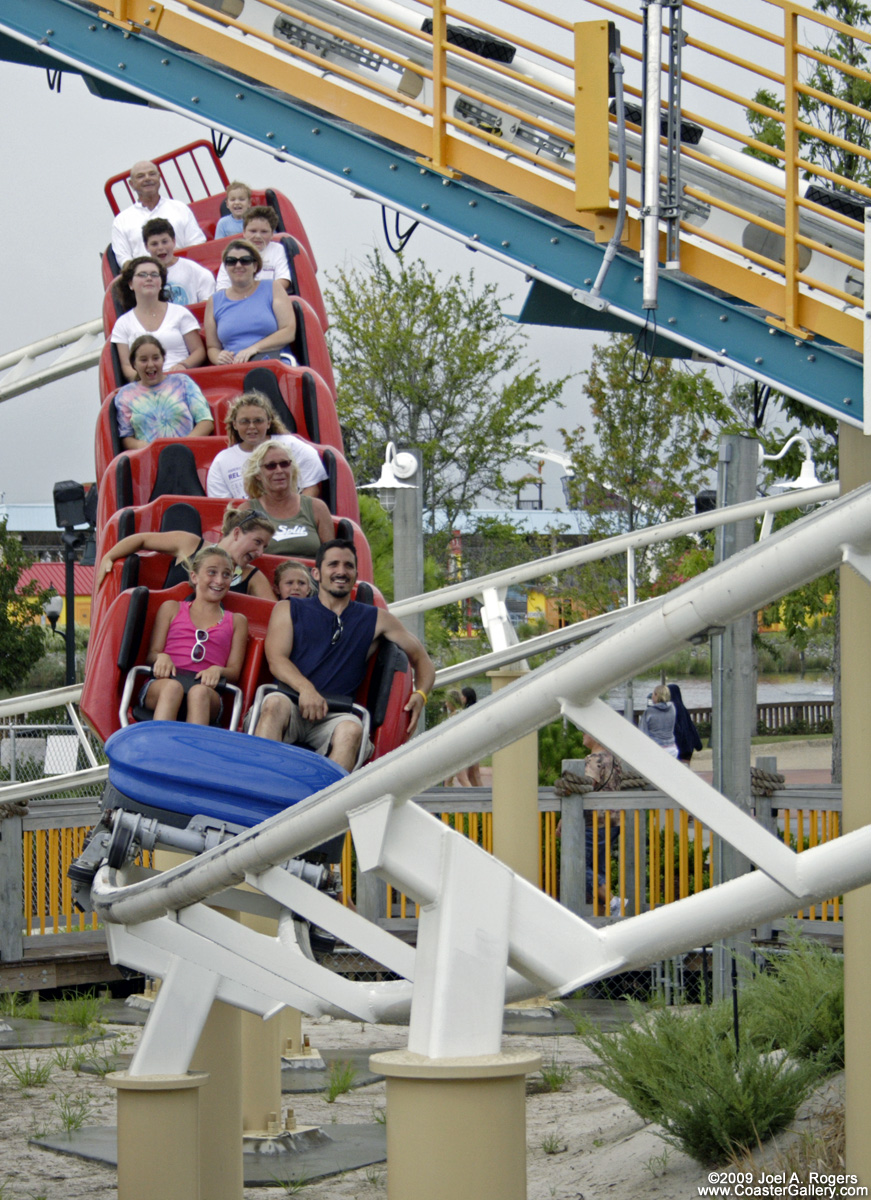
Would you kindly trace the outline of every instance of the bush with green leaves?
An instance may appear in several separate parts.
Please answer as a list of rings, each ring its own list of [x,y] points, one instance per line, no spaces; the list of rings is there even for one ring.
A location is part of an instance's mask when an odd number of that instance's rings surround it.
[[[771,1045],[785,1050],[791,1057],[815,1061],[821,1073],[843,1068],[845,1059],[844,1024],[844,965],[841,957],[796,931],[788,937],[786,952],[771,959],[766,970],[757,970],[741,990],[739,1004],[741,1036],[751,1041],[758,1048]]]
[[[810,1060],[794,1060],[781,1053],[763,1053],[747,1038],[737,1053],[731,1033],[724,1033],[724,1006],[681,1011],[664,1007],[650,1012],[635,1004],[636,1023],[613,1033],[589,1029],[584,1038],[601,1060],[589,1070],[601,1082],[627,1102],[640,1116],[661,1126],[663,1139],[702,1163],[720,1163],[764,1141],[787,1126],[819,1076],[818,1064]]]

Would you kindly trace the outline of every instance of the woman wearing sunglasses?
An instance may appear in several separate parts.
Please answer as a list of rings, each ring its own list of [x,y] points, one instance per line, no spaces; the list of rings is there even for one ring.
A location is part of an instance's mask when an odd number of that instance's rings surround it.
[[[233,239],[224,250],[222,260],[230,280],[230,287],[215,293],[207,302],[204,319],[208,360],[214,365],[226,365],[260,359],[287,356],[294,362],[289,346],[296,334],[296,323],[292,302],[282,286],[275,282],[258,282],[255,277],[262,268],[262,259],[257,249],[250,243],[241,239]]]
[[[266,514],[277,528],[267,548],[267,553],[297,557],[313,558],[322,542],[330,541],[335,535],[332,518],[326,504],[317,498],[300,494],[298,487],[298,470],[286,446],[277,441],[271,440],[261,444],[249,455],[243,470],[243,482],[252,506]]]
[[[234,592],[274,600],[274,592],[266,576],[250,563],[264,552],[275,530],[275,525],[265,514],[248,506],[236,507],[230,505],[224,512],[221,541],[215,546],[193,533],[180,530],[175,531],[135,533],[118,541],[101,559],[96,585],[100,586],[111,570],[114,562],[142,550],[171,554],[176,558],[163,584],[166,589],[188,579],[188,562],[205,549],[217,549],[229,557],[234,567],[230,588]]]
[[[300,473],[298,486],[303,494],[318,496],[320,483],[328,477],[319,454],[313,446],[295,434],[289,433],[277,416],[268,398],[256,390],[239,395],[230,405],[225,418],[228,447],[217,455],[209,468],[206,487],[208,497],[244,498],[245,494],[242,476],[245,463],[249,455],[257,446],[273,438],[287,448],[296,463]]]
[[[167,601],[157,610],[147,660],[153,675],[141,693],[141,703],[154,712],[154,718],[160,720],[184,719],[189,724],[208,725],[220,718],[221,702],[218,689],[223,682],[237,682],[242,669],[247,645],[248,625],[244,615],[225,612],[222,605],[233,578],[234,564],[227,552],[210,545],[198,553],[190,566],[190,581],[195,594],[190,601]]]

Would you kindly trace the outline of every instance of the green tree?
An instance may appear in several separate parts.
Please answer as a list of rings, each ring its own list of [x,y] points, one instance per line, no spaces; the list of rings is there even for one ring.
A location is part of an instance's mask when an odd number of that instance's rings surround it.
[[[24,549],[19,539],[7,530],[7,519],[0,521],[0,689],[11,691],[19,689],[31,669],[42,656],[45,649],[43,632],[38,622],[42,614],[41,606],[49,594],[49,590],[40,589],[35,579],[18,589],[19,579],[23,571],[33,564],[33,559]]]
[[[716,461],[719,432],[742,423],[707,374],[687,370],[668,359],[652,359],[645,377],[637,379],[627,366],[633,350],[633,338],[620,336],[594,350],[592,367],[586,376],[584,388],[591,402],[592,438],[584,427],[562,431],[575,473],[569,487],[573,506],[586,512],[591,538],[598,539],[664,522],[692,513],[696,493],[707,484]],[[590,613],[612,607],[625,597],[625,559],[603,561],[578,573],[577,584]],[[652,548],[637,553],[636,565],[639,595],[647,594],[655,578],[680,571],[671,564],[696,546],[693,538],[670,543],[666,549]]]
[[[378,479],[387,441],[420,449],[424,467],[424,504],[431,533],[451,525],[458,513],[469,509],[485,493],[498,495],[507,491],[506,467],[517,456],[510,440],[538,430],[540,409],[558,400],[566,379],[546,383],[540,376],[538,365],[523,360],[524,334],[503,317],[496,286],[476,287],[473,273],[446,277],[430,271],[421,260],[406,261],[400,256],[392,266],[376,251],[361,264],[335,273],[326,297],[333,316],[330,344],[338,381],[338,411],[346,433],[349,456],[359,482]]]
[[[846,70],[815,60],[801,81],[808,87],[861,110],[871,108],[871,82],[852,73],[850,69],[868,72],[868,44],[853,37],[844,29],[831,30],[826,44],[815,49],[843,64]],[[818,129],[823,133],[866,149],[871,149],[871,133],[867,119],[862,115],[801,91],[797,99],[799,120]],[[811,134],[799,132],[800,153],[807,161],[822,166],[844,178],[868,185],[871,181],[871,160],[847,148]],[[768,89],[759,89],[753,99],[768,109],[769,113],[747,110],[747,119],[754,137],[769,146],[784,150],[784,124],[774,113],[784,113],[784,100]],[[831,17],[850,27],[866,29],[871,25],[871,9],[860,0],[815,0],[814,10]],[[782,160],[754,148],[746,148],[748,154],[782,166]]]

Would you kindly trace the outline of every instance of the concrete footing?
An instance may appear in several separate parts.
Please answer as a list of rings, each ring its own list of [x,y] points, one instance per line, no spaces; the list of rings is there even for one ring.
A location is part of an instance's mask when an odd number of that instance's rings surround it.
[[[541,1056],[524,1052],[450,1059],[432,1059],[407,1051],[391,1051],[371,1056],[371,1069],[385,1075],[387,1083],[388,1200],[487,1200],[526,1200],[526,1075],[540,1069]]]
[[[122,1072],[109,1074],[105,1079],[118,1091],[118,1200],[152,1200],[158,1196],[163,1200],[200,1200],[199,1089],[209,1080],[206,1073],[194,1072],[183,1075],[162,1075],[134,1076]]]

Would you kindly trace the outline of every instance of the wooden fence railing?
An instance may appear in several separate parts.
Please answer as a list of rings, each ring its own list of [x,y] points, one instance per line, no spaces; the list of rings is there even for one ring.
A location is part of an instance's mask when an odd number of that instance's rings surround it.
[[[830,700],[808,700],[810,701],[765,703],[757,703],[757,729],[759,734],[816,733],[832,733],[832,727],[834,702]],[[709,707],[688,708],[692,719],[702,731],[710,729],[713,710]],[[641,714],[639,710],[636,714],[636,724]]]
[[[590,920],[629,916],[672,902],[715,884],[716,836],[659,792],[639,790],[558,797],[552,788],[541,788],[537,797],[540,816],[540,887],[549,895]],[[56,950],[105,943],[104,936],[91,917],[84,917],[72,908],[66,873],[69,862],[79,850],[86,830],[99,817],[95,797],[35,800],[26,816],[4,818],[0,840],[0,958],[4,967],[37,955],[50,944]],[[841,799],[839,786],[789,787],[757,802],[757,819],[799,852],[839,836]],[[353,898],[360,913],[413,940],[417,921],[416,905],[375,877],[355,873],[349,834],[342,859],[343,898]],[[492,848],[492,804],[490,788],[435,788],[416,798],[420,805],[491,852]],[[806,927],[841,932],[841,898],[829,897],[796,915]],[[604,879],[604,896],[588,888],[589,880]],[[589,822],[593,835],[589,844],[585,834]],[[555,834],[561,819],[561,838]]]

